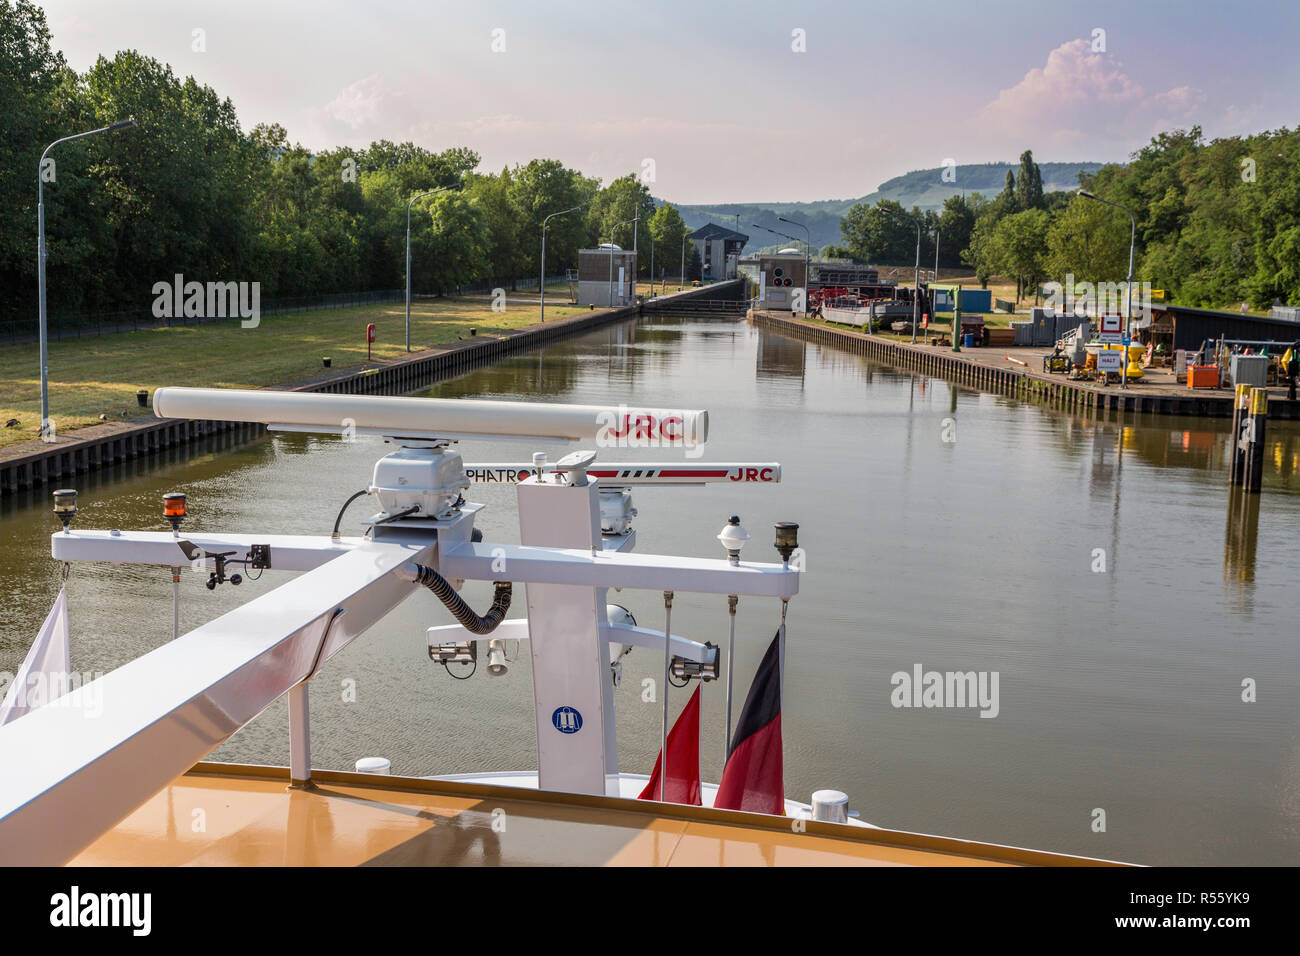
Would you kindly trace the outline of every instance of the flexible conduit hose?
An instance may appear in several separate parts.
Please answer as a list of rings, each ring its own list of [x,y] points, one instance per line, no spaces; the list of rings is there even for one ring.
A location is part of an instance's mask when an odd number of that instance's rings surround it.
[[[434,569],[412,562],[401,566],[396,573],[403,579],[424,586],[436,595],[464,628],[474,634],[485,635],[495,630],[504,618],[510,607],[512,595],[512,583],[507,581],[494,582],[495,591],[493,601],[487,612],[481,616],[475,613],[446,580]]]

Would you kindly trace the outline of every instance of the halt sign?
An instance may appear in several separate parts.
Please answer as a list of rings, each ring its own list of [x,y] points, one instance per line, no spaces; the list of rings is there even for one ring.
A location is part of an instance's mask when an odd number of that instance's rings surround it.
[[[1113,371],[1118,372],[1122,370],[1122,360],[1123,352],[1116,350],[1103,350],[1098,352],[1097,359],[1097,367],[1099,371]]]
[[[1101,333],[1120,333],[1122,330],[1122,317],[1119,315],[1103,315],[1101,318]]]

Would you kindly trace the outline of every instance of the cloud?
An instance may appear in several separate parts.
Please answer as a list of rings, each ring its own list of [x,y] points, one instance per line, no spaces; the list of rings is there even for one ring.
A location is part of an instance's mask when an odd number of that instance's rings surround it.
[[[1088,40],[1078,39],[1063,43],[1049,53],[1044,66],[1030,69],[1018,83],[1002,91],[979,112],[979,122],[987,131],[1058,150],[1089,145],[1095,150],[1130,152],[1153,133],[1176,126],[1188,126],[1207,100],[1202,90],[1185,85],[1149,95],[1125,70],[1115,54],[1094,52]]]
[[[325,112],[330,118],[346,124],[355,131],[376,120],[380,115],[386,96],[383,77],[379,74],[372,74],[342,89],[335,98],[326,105]]]

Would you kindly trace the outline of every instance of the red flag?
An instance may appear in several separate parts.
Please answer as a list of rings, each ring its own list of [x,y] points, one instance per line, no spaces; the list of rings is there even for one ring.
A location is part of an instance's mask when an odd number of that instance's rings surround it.
[[[700,687],[698,686],[672,727],[667,737],[668,771],[664,800],[669,802],[702,806],[699,760],[700,714]],[[649,782],[638,798],[660,801],[660,754],[657,758]]]
[[[780,635],[779,631],[760,664],[743,706],[714,804],[715,808],[784,815],[785,811],[783,783],[780,683]]]

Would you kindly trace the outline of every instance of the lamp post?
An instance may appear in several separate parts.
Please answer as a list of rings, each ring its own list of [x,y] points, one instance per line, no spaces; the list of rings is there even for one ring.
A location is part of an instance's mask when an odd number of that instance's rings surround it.
[[[936,246],[935,251],[935,259],[934,282],[938,282],[939,256],[939,247],[941,235],[941,228],[936,227],[936,231],[935,242]]]
[[[779,221],[794,225],[804,229],[807,237],[805,240],[805,266],[804,287],[805,307],[804,312],[807,313],[807,304],[810,282],[810,231],[806,225],[790,220],[784,217],[778,217]]]
[[[935,263],[933,279],[931,285],[931,295],[930,302],[931,312],[929,317],[932,322],[936,319],[935,313],[937,312],[936,303],[936,294],[933,287],[938,283],[939,255],[939,246],[941,235],[941,229],[936,225],[935,244]],[[956,303],[954,300],[954,309],[956,309]]]
[[[613,309],[613,248],[607,249],[609,260],[609,307]],[[637,222],[640,217],[633,217],[633,218],[616,224],[612,227],[610,236],[609,245],[614,246],[614,239],[617,229],[624,225]],[[634,269],[633,282],[633,286],[635,289],[635,271]]]
[[[551,214],[544,218],[542,226],[541,255],[541,270],[539,284],[541,307],[541,316],[540,321],[544,323],[545,303],[545,265],[546,233],[547,225],[551,218],[577,211],[584,207],[580,205]]]
[[[1118,208],[1128,214],[1131,222],[1131,234],[1128,279],[1126,286],[1126,308],[1125,337],[1131,341],[1132,284],[1133,280],[1136,224],[1132,212],[1123,205],[1104,199],[1086,190],[1080,190],[1079,195],[1085,198]],[[1127,388],[1128,345],[1125,345],[1122,361],[1122,377],[1121,388]]]
[[[689,233],[683,236],[681,255],[681,271],[679,277],[679,291],[684,290],[685,266],[685,252],[686,246],[691,237]]]
[[[411,352],[410,335],[411,281],[411,256],[410,233],[411,207],[417,199],[445,191],[459,188],[461,184],[457,183],[413,195],[408,202],[408,207],[406,231],[405,307],[406,319],[406,352]]]
[[[47,256],[43,199],[43,171],[45,159],[52,148],[62,143],[98,134],[136,126],[136,119],[132,116],[125,120],[115,122],[104,127],[57,139],[45,148],[38,163],[38,315],[41,400],[41,418],[38,436],[44,441],[53,440],[47,437],[50,426],[48,392],[48,354],[46,264]]]
[[[919,268],[922,224],[918,219],[917,226],[916,261],[915,267],[913,320],[912,327],[912,345],[917,342],[917,330],[919,315]]]

